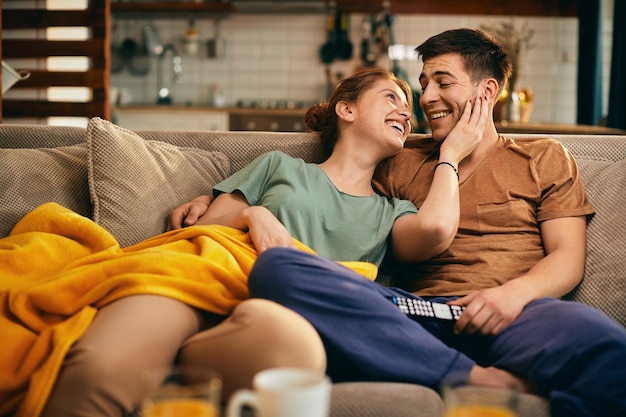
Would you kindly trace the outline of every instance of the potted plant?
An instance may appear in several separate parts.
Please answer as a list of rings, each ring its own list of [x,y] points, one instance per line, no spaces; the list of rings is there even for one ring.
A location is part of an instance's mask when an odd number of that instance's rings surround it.
[[[511,60],[512,66],[512,73],[507,83],[499,100],[502,105],[502,110],[501,115],[495,114],[503,120],[514,122],[527,122],[532,108],[532,90],[528,87],[521,89],[518,88],[517,83],[522,66],[521,64],[523,54],[534,46],[531,41],[535,33],[534,29],[529,28],[527,22],[517,28],[512,20],[508,22],[500,22],[495,25],[481,25],[479,29],[493,36],[500,44]]]

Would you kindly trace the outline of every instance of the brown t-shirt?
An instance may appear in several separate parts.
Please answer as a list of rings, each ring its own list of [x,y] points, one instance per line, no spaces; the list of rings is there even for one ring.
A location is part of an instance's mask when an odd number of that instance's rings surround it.
[[[523,274],[545,256],[539,225],[541,221],[563,217],[591,215],[594,211],[585,194],[576,163],[571,154],[557,141],[550,139],[511,139],[500,136],[498,145],[473,173],[460,184],[460,221],[458,233],[447,251],[431,259],[403,267],[393,276],[393,284],[421,295],[465,295],[475,290],[499,285]],[[408,142],[400,153],[381,164],[375,176],[374,185],[379,192],[395,197],[412,200],[419,209],[428,192],[438,160],[438,144],[431,139],[419,139]]]

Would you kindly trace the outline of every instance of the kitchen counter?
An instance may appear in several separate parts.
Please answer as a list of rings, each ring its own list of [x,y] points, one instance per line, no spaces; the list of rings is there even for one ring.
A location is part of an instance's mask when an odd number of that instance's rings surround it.
[[[111,111],[138,112],[145,112],[147,111],[159,113],[178,112],[215,112],[229,110],[231,108],[223,107],[192,105],[170,105],[136,104],[121,106],[113,106]]]
[[[155,129],[168,128],[172,129],[223,130],[256,130],[279,131],[304,131],[303,117],[307,109],[303,108],[292,109],[256,108],[231,106],[221,107],[201,106],[167,105],[162,106],[154,105],[133,105],[122,107],[113,107],[112,112],[115,122],[126,128],[133,129],[150,128]],[[497,122],[496,127],[500,133],[557,134],[622,135],[626,135],[626,131],[600,126],[547,123],[521,123]],[[175,117],[166,117],[175,113]]]
[[[572,134],[609,135],[626,135],[626,131],[622,130],[600,126],[545,123],[522,123],[496,122],[496,128],[500,133],[504,133],[553,134]]]
[[[306,108],[290,109],[250,108],[233,106],[227,107],[166,105],[131,105],[133,106],[115,107],[112,111],[113,122],[121,126],[132,130],[157,129],[208,130],[277,131],[302,131],[306,129],[303,119]]]
[[[273,115],[286,115],[293,116],[304,115],[307,109],[260,108],[229,106],[218,107],[207,105],[165,105],[137,104],[139,105],[117,106],[112,107],[112,111],[137,112],[145,112],[147,111],[159,113],[182,112],[226,112],[236,114]]]
[[[223,131],[229,130],[229,110],[223,108],[203,106],[155,105],[134,105],[132,106],[116,107],[112,108],[112,121],[122,127],[132,130],[200,130]]]

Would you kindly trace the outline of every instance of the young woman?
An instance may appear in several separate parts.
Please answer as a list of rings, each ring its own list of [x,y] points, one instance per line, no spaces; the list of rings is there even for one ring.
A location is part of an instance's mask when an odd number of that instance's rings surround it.
[[[216,198],[200,197],[171,212],[170,229],[199,224],[220,224],[249,232],[252,242],[259,253],[276,246],[293,247],[295,238],[324,257],[337,261],[364,261],[379,265],[385,253],[390,235],[395,255],[404,260],[420,260],[442,252],[454,237],[458,222],[458,164],[477,145],[486,121],[487,107],[479,99],[467,107],[460,125],[441,146],[441,164],[435,171],[431,193],[419,211],[409,201],[387,198],[374,193],[371,182],[377,163],[401,151],[409,133],[412,111],[410,87],[386,70],[374,69],[358,73],[340,82],[329,101],[312,107],[306,114],[307,125],[318,132],[331,154],[321,165],[309,164],[280,152],[269,152],[215,187]],[[101,309],[84,335],[69,351],[43,416],[120,416],[132,410],[138,399],[136,383],[139,374],[147,368],[177,362],[213,368],[222,375],[225,399],[234,389],[249,385],[255,372],[273,366],[298,366],[324,370],[326,364],[323,347],[314,329],[298,315],[269,301],[245,300],[227,318],[199,310],[176,300],[150,295],[138,295],[120,299]]]

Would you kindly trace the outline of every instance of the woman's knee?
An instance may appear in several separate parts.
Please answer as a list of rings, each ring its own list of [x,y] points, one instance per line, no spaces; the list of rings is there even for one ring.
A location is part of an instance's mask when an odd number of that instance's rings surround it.
[[[258,367],[287,366],[299,366],[324,370],[326,362],[323,344],[317,332],[310,323],[297,313],[269,300],[259,299],[250,299],[239,304],[227,319],[215,327],[197,334],[186,341],[181,352],[181,360],[188,361],[193,358],[199,359],[205,356],[208,351],[224,355],[217,359],[236,364],[237,360],[229,360],[228,357],[239,356],[238,360],[246,360],[249,364],[256,363]]]
[[[251,381],[255,374],[262,370],[275,367],[298,367],[324,371],[326,367],[326,357],[323,345],[317,332],[306,320],[296,313],[269,300],[251,299],[239,304],[231,316],[217,326],[193,336],[186,342],[181,351],[180,358],[181,363],[202,366],[215,369],[222,375],[224,395],[228,395],[237,389],[251,387]]]
[[[287,366],[301,366],[321,370],[325,369],[326,361],[323,344],[317,332],[310,323],[297,313],[276,303],[261,299],[251,299],[239,305],[238,311],[234,311],[235,319],[246,322],[251,335],[261,343],[256,348],[263,351],[269,363],[274,362],[278,365]]]

